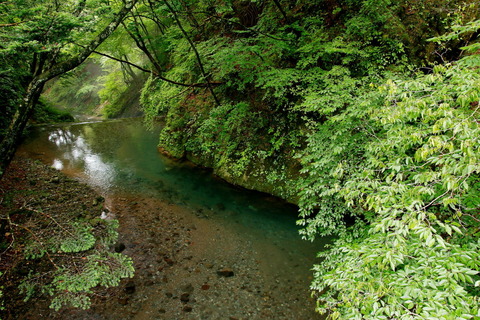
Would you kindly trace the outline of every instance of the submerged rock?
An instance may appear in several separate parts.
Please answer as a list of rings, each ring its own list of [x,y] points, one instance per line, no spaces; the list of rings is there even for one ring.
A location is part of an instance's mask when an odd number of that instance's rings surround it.
[[[217,275],[221,276],[222,277],[233,277],[235,275],[233,270],[228,268],[224,268],[222,269],[217,271]]]
[[[189,302],[190,300],[190,293],[183,293],[180,298],[181,301],[185,303]]]
[[[194,291],[194,288],[192,284],[190,283],[182,287],[182,289],[184,292],[191,293]]]

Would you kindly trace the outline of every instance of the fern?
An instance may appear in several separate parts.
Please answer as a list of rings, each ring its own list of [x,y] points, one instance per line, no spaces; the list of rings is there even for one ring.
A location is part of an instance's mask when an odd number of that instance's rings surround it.
[[[85,251],[91,249],[94,245],[96,241],[94,236],[91,232],[91,226],[83,224],[77,222],[71,224],[72,230],[61,242],[60,246],[60,250],[66,253],[71,253]]]

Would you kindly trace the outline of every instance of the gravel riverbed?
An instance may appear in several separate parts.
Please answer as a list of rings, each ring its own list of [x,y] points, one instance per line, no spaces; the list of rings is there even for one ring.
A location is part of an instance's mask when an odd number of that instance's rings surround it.
[[[48,309],[48,297],[41,297],[23,304],[13,288],[6,292],[7,310],[3,312],[3,318],[10,319],[231,319],[322,319],[314,310],[315,304],[308,288],[311,279],[296,271],[306,267],[284,259],[289,254],[266,242],[260,252],[236,230],[230,227],[212,223],[205,212],[201,214],[168,201],[128,194],[117,194],[105,196],[101,204],[97,203],[100,196],[95,191],[62,173],[35,161],[17,156],[0,184],[2,195],[14,189],[30,191],[18,193],[16,201],[20,207],[23,201],[33,201],[31,196],[45,193],[54,194],[34,201],[44,201],[44,206],[56,206],[66,211],[80,207],[87,208],[94,207],[93,212],[109,211],[108,218],[118,219],[120,223],[118,243],[110,250],[124,253],[133,259],[136,271],[133,279],[124,279],[118,287],[98,291],[94,297],[92,307],[88,310],[63,309],[58,312]]]

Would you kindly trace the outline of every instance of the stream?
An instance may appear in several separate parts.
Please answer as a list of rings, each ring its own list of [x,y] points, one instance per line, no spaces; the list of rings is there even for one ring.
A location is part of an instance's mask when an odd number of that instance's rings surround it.
[[[125,247],[124,253],[135,259],[136,276],[97,300],[89,311],[71,311],[64,319],[323,319],[314,311],[315,303],[308,288],[312,278],[312,265],[319,262],[315,255],[327,242],[321,239],[311,243],[301,239],[296,224],[297,208],[274,197],[233,186],[214,176],[210,171],[196,167],[187,162],[174,161],[160,154],[156,148],[160,126],[146,131],[141,119],[121,119],[121,120],[34,127],[19,150],[27,156],[41,161],[89,185],[104,197],[109,217],[119,219],[119,240]]]

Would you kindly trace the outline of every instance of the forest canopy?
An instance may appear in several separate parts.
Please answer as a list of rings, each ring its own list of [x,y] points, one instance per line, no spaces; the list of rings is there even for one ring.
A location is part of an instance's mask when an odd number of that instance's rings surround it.
[[[5,42],[1,47],[1,98],[8,102],[4,122],[14,113],[31,80],[38,76],[37,69],[82,55],[96,53],[96,59],[109,59],[117,63],[117,70],[107,75],[99,99],[112,102],[134,84],[142,83],[141,102],[147,125],[159,117],[166,122],[158,140],[160,148],[173,157],[190,159],[237,183],[245,176],[256,178],[257,188],[298,203],[302,236],[310,240],[320,236],[333,236],[336,240],[329,250],[321,253],[322,263],[314,267],[313,291],[318,303],[317,311],[335,319],[471,319],[479,316],[480,272],[480,177],[479,109],[480,85],[479,3],[475,1],[432,0],[371,0],[274,1],[143,0],[124,12],[128,2],[91,1],[66,1],[51,19],[54,2],[41,3],[20,1],[17,11],[0,11],[0,36]],[[91,47],[98,32],[115,21],[116,30],[101,44]],[[93,83],[76,81],[77,91],[90,92]],[[112,104],[107,114],[117,114],[119,107]],[[3,2],[0,8],[9,9],[13,3]]]

